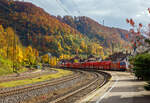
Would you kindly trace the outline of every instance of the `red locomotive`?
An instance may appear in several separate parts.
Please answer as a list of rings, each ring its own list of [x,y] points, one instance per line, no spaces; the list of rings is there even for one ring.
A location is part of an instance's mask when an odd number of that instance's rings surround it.
[[[126,62],[122,61],[118,62],[106,61],[103,61],[99,62],[90,62],[76,63],[68,63],[70,62],[61,64],[61,67],[68,68],[81,69],[85,69],[85,68],[89,69],[93,69],[108,70],[112,70],[125,71],[126,69]]]
[[[63,62],[61,65],[61,67],[69,68],[80,69],[92,69],[107,70],[115,70],[122,71],[126,71],[128,67],[128,58],[126,57],[130,56],[130,53],[117,52],[113,54],[108,57],[103,61],[100,61],[103,59],[99,60],[101,59],[95,59],[97,58],[91,55],[85,60],[82,61],[82,59],[78,61],[81,61],[78,63],[71,63],[69,62],[74,61],[72,60]],[[76,56],[75,59],[79,59],[80,58]]]

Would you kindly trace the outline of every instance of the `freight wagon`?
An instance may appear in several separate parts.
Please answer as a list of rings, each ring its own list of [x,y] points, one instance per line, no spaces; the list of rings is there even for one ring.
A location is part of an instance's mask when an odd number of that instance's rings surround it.
[[[100,62],[90,62],[76,63],[68,63],[70,62],[62,64],[59,66],[65,68],[82,69],[93,69],[106,70],[110,70],[125,71],[126,69],[126,62],[122,61],[118,62],[106,61],[102,61]]]

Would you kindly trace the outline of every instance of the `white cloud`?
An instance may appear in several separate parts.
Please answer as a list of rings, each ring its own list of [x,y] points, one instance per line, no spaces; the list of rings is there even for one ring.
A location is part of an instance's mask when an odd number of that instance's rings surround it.
[[[87,16],[92,18],[95,20],[96,20],[101,23],[102,20],[105,20],[105,24],[109,26],[113,26],[118,27],[128,28],[128,26],[125,22],[125,19],[128,18],[132,18],[136,20],[136,22],[141,22],[145,24],[149,22],[150,22],[149,19],[150,17],[147,11],[147,8],[150,7],[150,0],[102,0],[104,1],[100,0],[24,0],[27,1],[29,1],[43,8],[48,12],[53,15],[64,15],[83,16]],[[57,1],[58,1],[60,2],[58,3]]]
[[[110,14],[112,12],[109,10],[95,10],[93,11],[89,11],[88,14],[93,15],[101,15],[106,16]]]

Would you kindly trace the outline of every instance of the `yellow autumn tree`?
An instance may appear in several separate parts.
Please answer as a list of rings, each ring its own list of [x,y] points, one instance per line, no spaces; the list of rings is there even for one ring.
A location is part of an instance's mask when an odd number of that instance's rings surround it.
[[[66,54],[61,54],[59,58],[60,60],[65,59],[70,59],[72,57],[70,55]]]
[[[16,46],[16,58],[19,63],[22,63],[24,59],[23,52],[22,48],[21,48],[18,46]]]
[[[55,66],[56,66],[58,62],[56,57],[51,57],[49,62],[50,66],[54,67]]]
[[[17,49],[18,49],[20,44],[19,41],[18,37],[15,33],[12,28],[8,27],[9,28],[4,29],[2,25],[0,25],[0,55],[5,58],[7,57],[8,59],[12,59],[12,57],[17,53],[15,53]],[[17,48],[16,50],[16,46],[18,46]],[[21,47],[20,50],[21,52]]]
[[[29,65],[34,65],[38,63],[38,61],[39,57],[38,59],[39,54],[37,50],[32,48],[33,47],[29,46],[25,49],[24,61]]]
[[[49,58],[48,54],[46,54],[41,57],[42,59],[42,63],[49,63]]]

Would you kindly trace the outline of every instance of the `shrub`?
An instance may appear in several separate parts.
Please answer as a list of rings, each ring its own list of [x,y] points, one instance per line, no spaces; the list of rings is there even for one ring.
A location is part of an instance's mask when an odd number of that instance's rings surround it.
[[[150,54],[146,53],[144,54],[140,54],[134,57],[133,60],[133,64],[132,62],[133,66],[133,70],[135,74],[135,77],[136,75],[139,79],[139,77],[145,80],[150,80]]]

